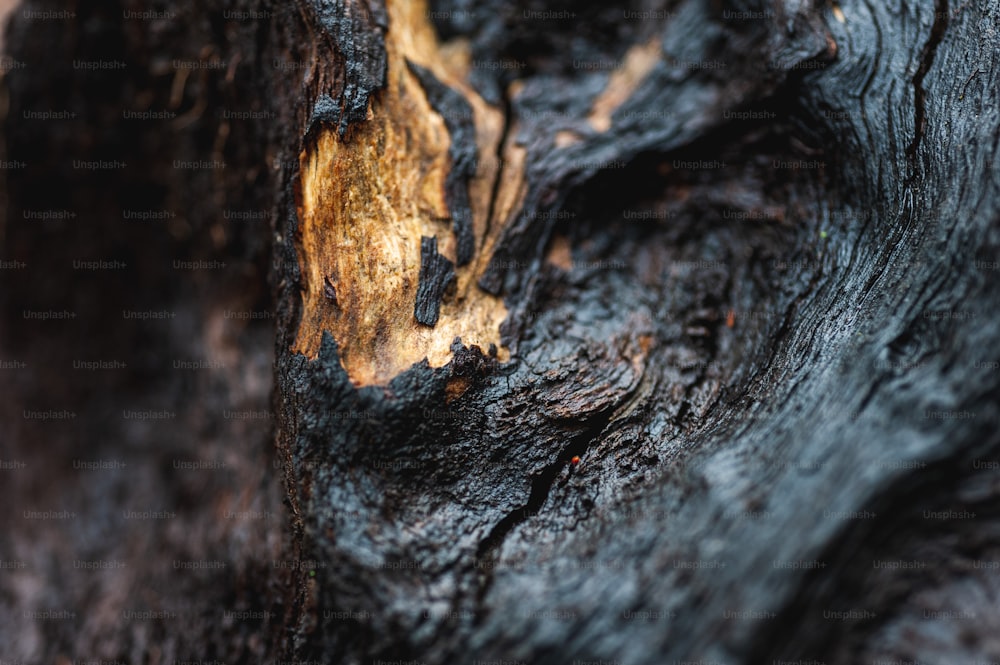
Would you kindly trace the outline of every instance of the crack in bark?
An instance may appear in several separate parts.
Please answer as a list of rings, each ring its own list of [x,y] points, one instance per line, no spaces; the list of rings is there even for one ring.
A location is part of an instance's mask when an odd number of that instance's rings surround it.
[[[593,444],[614,420],[638,398],[646,373],[642,376],[624,397],[622,404],[607,411],[562,449],[553,461],[540,470],[531,474],[531,489],[527,503],[509,513],[496,524],[478,546],[475,559],[477,563],[489,557],[491,565],[487,567],[483,578],[478,581],[476,596],[477,608],[482,608],[487,593],[492,585],[497,552],[508,535],[541,511],[558,479],[560,473],[574,456],[583,457]],[[480,623],[485,616],[481,610],[476,615],[475,623]]]
[[[860,92],[860,106],[862,114],[862,118],[868,137],[869,144],[874,144],[874,135],[868,120],[866,102],[869,90],[878,73],[881,66],[882,50],[884,41],[883,32],[879,22],[877,13],[870,0],[863,0],[869,12],[877,37],[876,47],[874,51],[874,56],[871,70]]]
[[[911,171],[907,181],[908,186],[917,175],[917,151],[924,134],[927,120],[926,115],[926,91],[923,86],[923,82],[934,61],[938,47],[948,26],[949,8],[949,0],[935,0],[935,13],[930,34],[922,50],[920,58],[920,64],[913,78],[914,96],[914,134],[906,152]]]
[[[502,95],[504,122],[496,150],[496,156],[498,164],[487,212],[485,228],[483,235],[484,240],[489,237],[492,227],[495,212],[506,164],[504,157],[504,152],[512,124],[513,109],[509,93],[505,88]]]
[[[559,473],[574,455],[583,455],[590,443],[603,429],[603,424],[599,427],[588,429],[584,436],[579,437],[562,450],[555,461],[548,464],[541,470],[531,474],[531,490],[527,502],[509,513],[496,524],[478,546],[475,559],[478,563],[488,558],[490,563],[483,578],[479,580],[476,596],[477,606],[482,607],[486,595],[492,585],[497,552],[508,535],[519,526],[540,512],[550,494]],[[482,613],[477,613],[477,622],[483,618]]]

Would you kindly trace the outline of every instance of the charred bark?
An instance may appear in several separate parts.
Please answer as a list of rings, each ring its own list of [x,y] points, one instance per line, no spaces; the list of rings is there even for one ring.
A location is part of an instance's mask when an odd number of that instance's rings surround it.
[[[142,63],[105,87],[122,99],[139,80],[163,100],[178,86],[155,74],[154,55],[209,44],[236,66],[202,78],[201,109],[258,103],[268,116],[222,144],[234,167],[219,179],[153,171],[138,174],[139,200],[204,193],[184,250],[205,251],[222,201],[253,201],[269,211],[270,228],[243,231],[248,255],[259,267],[269,258],[275,321],[275,457],[288,511],[266,531],[289,575],[263,569],[260,547],[238,550],[244,574],[183,598],[201,625],[200,642],[172,646],[179,658],[207,644],[222,658],[260,657],[354,663],[382,660],[660,663],[909,660],[940,663],[1000,659],[992,624],[1000,588],[1000,423],[996,270],[1000,245],[997,151],[1000,123],[995,41],[1000,11],[989,3],[752,0],[602,3],[337,0],[283,4],[238,3],[267,17],[234,30],[218,6],[191,5],[165,32],[148,24],[123,59]],[[158,153],[192,160],[218,142],[221,123],[203,114],[163,136],[141,131],[121,142],[142,164]],[[206,609],[223,587],[246,607],[273,608],[268,625],[213,625]],[[105,111],[94,110],[83,134],[45,135],[43,155],[54,161],[58,145],[93,156]],[[66,90],[12,69],[6,76],[12,111]],[[29,204],[55,166],[8,173],[13,212]],[[8,221],[11,257],[55,245]],[[11,113],[6,123],[9,156],[28,152],[30,122]],[[15,19],[9,53],[34,53],[40,26]],[[108,629],[115,658],[148,648],[149,636]],[[8,314],[33,295],[57,292],[23,282],[8,294]],[[76,202],[119,181],[109,178],[91,185],[72,179],[66,195]],[[151,343],[190,349],[190,330],[179,326]],[[187,286],[169,284],[175,302],[213,304]],[[54,637],[62,653],[95,647],[68,632]],[[96,13],[73,25],[117,31],[115,18]],[[81,58],[104,42],[90,34],[63,51]],[[193,621],[163,622],[162,639],[185,632]],[[225,528],[204,541],[220,548],[240,536]],[[141,380],[131,376],[107,391],[111,401]],[[237,651],[235,635],[254,636],[257,651]],[[142,270],[143,279],[170,281],[162,272]],[[178,542],[160,534],[166,558]],[[73,291],[97,302],[99,289]],[[218,434],[220,450],[238,433]],[[210,250],[231,257],[232,243]],[[235,279],[220,292],[242,293]]]

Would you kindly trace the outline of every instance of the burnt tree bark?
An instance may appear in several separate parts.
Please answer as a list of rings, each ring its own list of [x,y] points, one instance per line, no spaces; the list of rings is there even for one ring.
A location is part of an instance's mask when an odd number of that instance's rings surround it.
[[[1000,240],[997,152],[1000,130],[996,40],[1000,11],[994,3],[753,0],[599,3],[441,0],[183,4],[172,23],[138,26],[127,60],[149,63],[122,77],[158,98],[178,89],[154,64],[180,46],[230,63],[202,77],[193,119],[147,145],[129,146],[140,162],[160,150],[181,160],[220,154],[233,163],[222,177],[141,173],[142,200],[203,192],[186,249],[207,248],[214,216],[235,200],[268,207],[270,227],[240,230],[250,262],[268,261],[275,313],[274,453],[288,508],[264,538],[286,567],[260,566],[263,543],[239,551],[241,575],[226,581],[241,607],[273,608],[270,623],[212,625],[205,598],[188,597],[190,622],[163,623],[162,636],[199,624],[201,642],[171,645],[170,656],[212,654],[353,663],[377,660],[669,663],[677,661],[769,663],[777,660],[975,662],[1000,660],[995,628],[1000,590],[1000,385],[997,271]],[[234,143],[229,125],[204,113],[231,105],[268,113]],[[14,67],[6,74],[13,109],[53,91]],[[14,20],[10,53],[38,50],[38,25]],[[122,630],[112,635],[108,654],[142,652],[150,636]],[[45,139],[92,155],[97,111],[89,134]],[[27,150],[15,133],[30,123],[8,115],[8,153]],[[50,243],[10,227],[25,253]],[[83,25],[116,31],[114,17],[95,11]],[[63,650],[95,647],[84,638],[57,635]],[[84,39],[62,49],[81,58],[98,44]],[[219,18],[236,9],[263,13],[255,22]],[[159,343],[190,344],[182,328]],[[25,169],[24,178],[31,194],[43,179]],[[196,298],[186,287],[171,285],[177,300]],[[239,538],[225,528],[215,544]],[[219,292],[239,294],[240,280]]]

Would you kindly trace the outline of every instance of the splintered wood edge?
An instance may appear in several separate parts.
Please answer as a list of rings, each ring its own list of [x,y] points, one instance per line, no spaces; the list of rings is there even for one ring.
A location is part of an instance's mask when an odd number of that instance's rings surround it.
[[[509,350],[501,345],[499,327],[508,314],[502,299],[485,292],[476,286],[506,221],[519,210],[525,194],[523,149],[508,144],[499,150],[505,120],[503,112],[485,103],[466,83],[469,64],[468,47],[460,42],[439,45],[423,0],[389,0],[386,45],[388,63],[386,88],[373,97],[368,121],[351,127],[342,139],[334,126],[322,126],[300,154],[299,229],[296,246],[302,278],[303,312],[292,349],[315,359],[325,329],[337,340],[342,365],[355,386],[383,385],[425,357],[432,368],[446,365],[452,358],[451,346],[455,338],[486,351],[495,344],[499,361],[509,360]],[[446,193],[451,138],[444,119],[432,107],[418,78],[407,65],[407,60],[428,70],[441,82],[461,94],[472,107],[478,158],[468,189],[476,246],[473,258],[466,266],[457,266],[455,241]],[[424,237],[437,239],[437,251],[455,266],[455,284],[443,296],[435,325],[422,324],[414,317],[421,271],[421,242]]]

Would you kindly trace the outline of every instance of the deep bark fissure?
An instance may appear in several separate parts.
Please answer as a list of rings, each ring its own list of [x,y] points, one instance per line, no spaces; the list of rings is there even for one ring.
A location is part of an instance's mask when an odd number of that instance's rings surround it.
[[[488,204],[484,237],[490,237],[492,233],[492,227],[494,223],[501,223],[505,220],[494,220],[497,202],[507,167],[505,156],[505,152],[512,125],[512,106],[508,91],[504,89],[500,97],[503,120],[500,136],[494,156],[497,161],[497,173],[492,185],[490,197]],[[477,284],[477,289],[482,287]]]
[[[926,91],[923,84],[925,77],[933,65],[937,49],[943,38],[949,22],[949,0],[935,0],[934,8],[935,12],[930,33],[921,51],[918,68],[912,80],[914,105],[914,135],[906,150],[910,171],[906,185],[911,186],[918,173],[918,152],[925,130],[927,120],[926,113]]]
[[[477,622],[485,618],[485,599],[493,581],[493,573],[499,552],[506,538],[519,527],[538,514],[547,501],[562,472],[566,474],[565,480],[569,480],[575,470],[572,461],[575,457],[582,461],[588,450],[614,419],[615,414],[622,412],[624,406],[601,418],[575,437],[555,455],[555,460],[532,475],[528,500],[524,505],[513,510],[497,523],[480,543],[476,551],[475,560],[478,566],[485,560],[488,574],[479,576],[476,597],[476,601],[481,610],[477,615]],[[626,405],[631,404],[641,384],[627,396]]]

